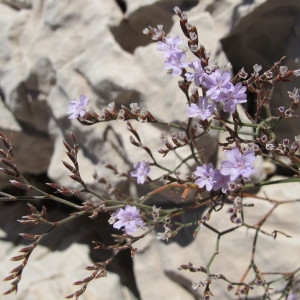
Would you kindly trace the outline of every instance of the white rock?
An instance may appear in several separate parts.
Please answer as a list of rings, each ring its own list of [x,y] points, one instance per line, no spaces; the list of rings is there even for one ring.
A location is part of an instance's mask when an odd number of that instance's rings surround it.
[[[173,13],[171,5],[168,1],[128,1],[127,13],[123,14],[115,1],[73,1],[61,0],[9,1],[0,2],[0,45],[0,84],[5,105],[0,101],[0,130],[7,134],[12,131],[14,135],[15,156],[21,170],[26,173],[39,174],[47,172],[51,179],[61,184],[72,185],[67,178],[68,171],[62,167],[61,160],[66,160],[62,139],[69,140],[68,134],[71,130],[77,135],[80,146],[79,159],[83,179],[95,186],[92,175],[94,171],[116,185],[119,180],[101,165],[101,161],[111,162],[124,172],[131,170],[134,163],[143,159],[149,159],[142,150],[134,147],[128,142],[129,134],[123,122],[101,123],[88,128],[67,119],[66,110],[71,99],[76,99],[82,94],[89,95],[95,108],[99,109],[113,101],[118,105],[139,102],[140,106],[153,112],[156,117],[168,122],[182,120],[186,107],[186,100],[177,86],[177,79],[167,75],[163,65],[163,59],[154,45],[141,34],[145,26],[163,23],[169,34],[180,34],[178,19]],[[191,290],[192,282],[206,278],[203,274],[177,270],[179,265],[191,261],[196,265],[206,265],[216,246],[216,234],[203,227],[192,243],[190,229],[183,232],[181,245],[176,243],[162,244],[153,234],[137,245],[139,250],[134,259],[134,269],[138,287],[143,299],[194,299],[200,292]],[[41,247],[28,270],[18,294],[6,299],[58,299],[72,292],[71,282],[81,278],[83,267],[90,263],[86,246],[74,245],[62,252],[53,252]],[[215,1],[182,1],[177,2],[180,7],[191,7],[187,13],[190,21],[197,26],[200,40],[212,55],[212,60],[221,65],[227,64],[227,60],[220,46],[220,39],[225,37],[240,19],[251,12],[264,1],[254,1],[251,5],[237,0]],[[297,260],[298,239],[297,224],[298,209],[296,204],[288,204],[277,207],[264,227],[267,232],[277,229],[294,236],[292,240],[280,235],[275,241],[269,236],[260,236],[256,262],[262,270],[272,271],[283,270],[290,271]],[[239,229],[221,238],[220,251],[211,267],[211,272],[222,273],[232,280],[239,280],[248,265],[254,231]],[[121,285],[117,276],[109,273],[107,279],[99,279],[88,288],[82,299],[98,299],[100,290],[101,299],[135,299]],[[144,145],[160,148],[160,130],[156,125],[132,123],[141,135]],[[282,199],[295,199],[295,195],[299,195],[299,186],[294,184],[265,187],[261,194]],[[247,222],[254,224],[270,209],[270,204],[250,198],[249,203],[256,203],[254,208],[247,208]],[[1,275],[6,276],[12,265],[8,260],[17,251],[9,242],[1,242]],[[200,142],[205,149],[207,161],[216,155],[218,134],[212,135]],[[232,227],[228,215],[221,211],[212,217],[210,224],[220,230]],[[14,223],[7,220],[21,218],[5,206],[5,218],[0,218],[4,232],[15,232]],[[226,284],[218,281],[212,284],[213,294],[219,299],[232,299],[233,295],[226,292]],[[297,63],[299,32],[297,23],[293,28],[297,38],[289,43],[285,49]],[[169,167],[174,165],[175,157],[170,154],[163,160]],[[278,259],[284,251],[290,257],[290,261]],[[186,221],[196,221],[193,213],[184,216]],[[258,54],[248,49],[250,59],[256,59]],[[163,172],[153,170],[153,179],[161,176]],[[1,178],[1,189],[8,181]],[[286,223],[279,222],[286,214]],[[65,238],[76,240],[76,236],[69,236]],[[161,156],[154,152],[155,157],[160,160]],[[245,50],[237,49],[243,56]],[[6,289],[1,282],[1,290]]]
[[[199,272],[193,273],[183,270],[177,271],[180,265],[192,262],[195,267],[206,267],[217,248],[217,234],[204,226],[197,234],[195,239],[187,246],[183,247],[175,242],[163,243],[151,236],[138,244],[139,251],[134,258],[138,284],[141,290],[148,294],[152,292],[157,297],[163,297],[165,290],[154,291],[148,282],[161,282],[163,273],[168,280],[172,279],[189,292],[191,296],[196,293],[192,288],[192,282],[206,280],[206,274]],[[299,203],[300,183],[288,183],[280,185],[272,185],[263,187],[258,196],[272,200],[285,201],[295,200],[290,203],[283,203],[276,208],[261,228],[267,235],[260,233],[258,237],[254,261],[261,272],[292,272],[297,268],[295,264],[298,260],[299,237]],[[219,244],[218,252],[210,267],[210,273],[215,274],[222,274],[229,280],[237,282],[242,278],[250,262],[254,238],[255,230],[243,227],[221,236]],[[263,219],[266,214],[270,212],[273,206],[269,201],[249,197],[243,201],[248,204],[254,204],[254,207],[244,208],[245,222],[250,225],[254,226]],[[220,232],[235,227],[230,221],[225,206],[222,211],[213,213],[208,224]],[[221,280],[216,280],[211,283],[211,290],[216,299],[233,299],[235,291],[227,292],[227,283]],[[256,287],[250,293],[251,297],[262,295],[263,291],[261,287]],[[274,230],[281,231],[292,238],[279,233],[275,240],[271,235]],[[253,272],[250,272],[245,281],[250,282],[253,278]],[[173,288],[168,294],[176,297],[177,290]],[[282,288],[285,282],[279,282],[273,287]],[[268,281],[272,279],[272,275],[265,275],[264,279]],[[271,180],[285,179],[283,177],[275,177]],[[203,294],[203,289],[199,288],[199,292]]]

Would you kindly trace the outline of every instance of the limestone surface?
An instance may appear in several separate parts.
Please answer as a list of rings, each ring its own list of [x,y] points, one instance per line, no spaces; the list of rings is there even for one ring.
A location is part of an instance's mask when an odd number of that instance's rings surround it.
[[[53,182],[69,186],[74,186],[61,162],[67,158],[62,140],[70,140],[70,132],[74,132],[80,144],[79,159],[82,176],[88,184],[99,190],[93,176],[95,172],[119,187],[138,193],[124,180],[113,176],[112,172],[103,167],[103,162],[115,164],[120,171],[128,172],[136,162],[145,159],[145,152],[139,151],[131,145],[125,122],[101,123],[94,126],[84,126],[66,116],[68,104],[82,94],[89,96],[94,107],[99,110],[113,101],[117,106],[138,103],[140,107],[153,113],[156,118],[169,122],[180,122],[186,109],[186,100],[177,86],[177,79],[165,73],[162,56],[142,30],[149,25],[163,24],[165,31],[173,35],[182,33],[173,9],[176,5],[186,12],[190,22],[197,26],[201,43],[211,52],[211,60],[220,65],[225,65],[230,61],[235,71],[244,66],[250,69],[257,63],[267,67],[286,54],[289,68],[299,68],[300,22],[300,5],[298,0],[247,1],[237,0],[150,0],[124,1],[110,0],[103,1],[87,0],[1,0],[0,5],[0,131],[9,136],[12,132],[15,157],[21,171],[42,186],[45,175]],[[191,261],[196,265],[206,265],[215,248],[216,236],[205,227],[192,239],[193,230],[185,230],[176,241],[162,244],[154,233],[137,244],[138,250],[132,262],[127,252],[109,270],[107,278],[98,279],[91,284],[81,298],[90,300],[169,299],[203,299],[202,290],[192,290],[192,282],[202,280],[202,274],[179,271],[178,267]],[[112,231],[107,221],[109,216],[99,216],[95,223],[82,219],[68,225],[45,241],[30,259],[18,293],[4,297],[9,300],[62,299],[76,290],[72,283],[89,275],[84,267],[106,256],[92,249],[91,240],[110,240]],[[256,261],[262,270],[275,272],[283,269],[289,273],[299,260],[299,227],[293,226],[299,219],[299,205],[292,203],[278,207],[266,226],[265,231],[282,230],[294,239],[281,236],[276,240],[267,235],[259,241],[260,252]],[[16,265],[8,260],[25,245],[18,233],[26,231],[16,220],[29,211],[25,204],[1,204],[0,274],[3,279]],[[249,260],[254,233],[240,229],[222,239],[216,265],[233,280],[241,278]],[[296,200],[300,193],[300,184],[290,184],[284,188],[272,186],[264,188],[259,195],[282,200]],[[159,148],[161,128],[150,124],[133,123],[143,138],[143,143],[151,148]],[[217,160],[218,134],[212,134],[201,141],[206,160]],[[249,203],[255,204],[250,222],[255,223],[271,208],[267,203],[248,198]],[[211,285],[215,299],[234,299],[234,294],[228,293],[226,283]],[[278,129],[280,134],[299,135],[299,123],[291,122]],[[231,225],[225,212],[212,219],[213,226],[222,229]],[[274,110],[287,98],[286,88],[274,90]],[[55,221],[67,214],[60,206],[51,208],[50,215]],[[11,188],[7,177],[0,175],[0,190]],[[169,155],[163,160],[167,167],[174,165],[175,156]],[[256,181],[266,177],[261,163]],[[9,288],[8,283],[0,281],[1,293]],[[276,259],[283,254],[289,257],[289,261]],[[196,216],[187,214],[184,218],[191,220]],[[287,216],[283,223],[278,223],[282,215]],[[157,172],[152,176],[159,177],[163,173]],[[162,156],[155,152],[157,160]],[[293,90],[295,83],[287,88]],[[255,290],[253,297],[260,293]]]

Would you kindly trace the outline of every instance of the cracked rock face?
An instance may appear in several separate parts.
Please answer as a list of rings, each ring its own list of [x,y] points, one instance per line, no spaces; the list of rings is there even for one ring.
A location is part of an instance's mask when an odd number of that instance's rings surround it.
[[[299,67],[299,21],[300,10],[298,1],[270,1],[166,0],[108,1],[81,0],[1,0],[0,5],[0,94],[0,130],[8,135],[12,132],[15,157],[23,174],[39,175],[46,172],[51,181],[67,185],[72,184],[60,161],[66,160],[62,139],[69,139],[69,132],[75,132],[80,146],[79,159],[83,178],[93,185],[93,171],[117,184],[111,173],[102,166],[102,161],[117,165],[121,171],[129,171],[137,161],[145,159],[144,153],[136,150],[128,141],[129,133],[126,129],[126,123],[116,122],[110,124],[101,123],[91,127],[85,127],[67,118],[66,111],[70,100],[79,98],[82,93],[89,96],[95,109],[100,109],[113,101],[119,106],[136,102],[143,108],[153,113],[156,118],[169,122],[179,121],[186,110],[186,104],[182,93],[177,87],[177,80],[165,73],[163,59],[148,37],[142,34],[142,30],[149,25],[163,24],[165,32],[181,35],[177,18],[173,13],[173,7],[177,5],[188,13],[189,21],[197,27],[201,42],[211,51],[212,61],[224,66],[230,59],[235,71],[243,66],[251,67],[255,63],[267,65],[280,58],[281,53],[288,55],[288,65]],[[178,243],[160,244],[154,236],[148,238],[135,258],[134,265],[124,265],[122,258],[113,271],[122,275],[120,279],[112,273],[107,276],[112,279],[102,283],[101,278],[82,299],[97,299],[101,290],[102,299],[136,299],[140,293],[143,300],[168,298],[177,299],[201,299],[198,293],[191,289],[193,278],[186,273],[174,271],[181,263],[188,263],[186,254],[200,264],[206,259],[201,236],[196,242],[191,242],[191,232],[185,232]],[[74,260],[81,253],[85,253],[78,264],[71,264],[60,270],[52,270],[54,244],[46,243],[41,251],[46,253],[37,258],[32,270],[27,274],[28,279],[21,288],[25,291],[6,299],[59,299],[72,292],[71,283],[83,275],[78,271],[93,260],[92,250],[86,247],[92,237],[87,230],[77,231],[79,227],[85,228],[81,223],[75,228],[68,228],[67,235],[74,239],[71,246],[56,254],[59,261]],[[13,229],[15,219],[22,217],[18,212],[20,206],[14,205],[9,212],[15,217],[1,223],[3,234],[7,236],[7,242],[3,242],[1,261],[8,261],[12,255],[11,242],[21,243],[12,236],[18,233]],[[160,128],[149,124],[133,124],[143,137],[143,144],[158,148],[160,144]],[[202,141],[207,160],[216,159],[218,135],[212,135]],[[47,265],[52,271],[42,273],[40,286],[32,284],[41,265]],[[1,263],[1,273],[4,277],[12,267]],[[274,93],[275,102],[279,102],[284,92],[280,89]],[[0,188],[8,187],[7,179],[0,175]],[[53,243],[62,244],[65,237],[62,232]],[[219,286],[216,292],[216,298],[223,294],[226,287]],[[174,157],[167,155],[165,164],[174,165]],[[273,34],[272,24],[279,24],[283,26]],[[288,130],[296,133],[295,124],[291,123]],[[224,252],[230,252],[231,245],[224,245]],[[125,182],[121,182],[120,187],[128,188]],[[7,288],[1,282],[1,291]],[[81,274],[75,278],[68,274]],[[163,289],[157,290],[163,281]],[[221,48],[221,39],[226,56]],[[48,282],[52,287],[46,290]],[[126,274],[131,274],[125,282]],[[8,211],[4,211],[3,220]],[[224,263],[224,269],[229,266]],[[279,254],[274,252],[273,257]]]

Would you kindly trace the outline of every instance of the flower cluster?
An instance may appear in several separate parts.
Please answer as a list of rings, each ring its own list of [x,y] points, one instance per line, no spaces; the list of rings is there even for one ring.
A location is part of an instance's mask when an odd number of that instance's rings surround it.
[[[186,56],[185,52],[179,46],[183,43],[183,39],[182,41],[179,36],[174,36],[176,37],[164,37],[162,41],[158,41],[157,44],[157,48],[158,50],[163,52],[163,56],[166,58],[165,63],[165,68],[170,71],[172,75],[176,76],[177,75],[181,75],[183,68],[187,67],[187,63],[183,61],[185,60]]]
[[[162,40],[157,42],[157,46],[158,50],[163,52],[163,55],[166,59],[165,64],[165,68],[172,71],[172,75],[181,75],[189,82],[193,81],[196,87],[201,88],[203,96],[201,96],[194,102],[190,103],[188,110],[188,117],[195,117],[199,116],[201,120],[205,120],[211,116],[216,111],[216,107],[215,103],[219,102],[223,103],[223,110],[232,114],[236,111],[237,104],[241,104],[247,102],[246,87],[240,82],[233,84],[232,81],[231,73],[225,70],[223,71],[215,66],[209,66],[203,67],[200,59],[197,60],[190,63],[185,62],[186,54],[179,46],[184,42],[177,36],[173,37],[167,36],[169,37],[161,37]],[[192,71],[187,71],[188,66]]]
[[[253,165],[255,160],[255,156],[252,150],[249,150],[242,153],[240,151],[237,147],[235,147],[225,152],[226,158],[225,160],[221,162],[221,169],[219,170],[214,168],[212,163],[204,164],[201,166],[197,166],[196,170],[193,174],[198,178],[194,181],[200,188],[204,188],[208,191],[215,191],[220,190],[224,193],[226,193],[228,189],[228,183],[232,182],[236,182],[239,178],[243,178],[245,180],[249,180],[251,175],[255,172]]]
[[[191,117],[200,116],[201,120],[205,120],[211,116],[216,109],[215,103],[223,103],[223,110],[232,114],[236,111],[236,105],[247,102],[246,88],[240,81],[236,84],[232,84],[231,73],[228,71],[222,71],[218,68],[207,67],[203,69],[201,65],[201,61],[198,60],[188,65],[195,71],[193,72],[186,72],[185,75],[186,80],[193,81],[196,86],[201,88],[202,93],[206,95],[204,97],[200,96],[197,103],[191,103],[188,109],[188,116]]]

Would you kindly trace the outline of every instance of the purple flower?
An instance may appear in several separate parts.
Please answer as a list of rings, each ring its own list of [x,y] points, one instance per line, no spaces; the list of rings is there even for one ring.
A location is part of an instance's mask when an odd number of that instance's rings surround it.
[[[216,176],[215,178],[216,171],[211,163],[207,164],[203,164],[202,166],[198,166],[197,165],[196,170],[193,174],[198,177],[195,181],[196,184],[201,188],[205,187],[207,191],[211,191],[216,183]]]
[[[221,189],[223,193],[226,193],[228,189],[228,184],[230,181],[230,176],[226,175],[222,175],[220,171],[217,168],[215,171],[214,178],[215,184],[214,182],[213,190],[216,191],[220,189]]]
[[[183,42],[178,35],[174,37],[168,37],[163,41],[161,41],[157,42],[157,48],[159,51],[163,51],[163,56],[166,58],[165,63],[165,68],[172,71],[172,75],[181,75],[182,71],[183,68],[187,67],[187,63],[183,62],[186,56],[183,50],[179,47],[182,43]]]
[[[77,119],[79,116],[82,117],[84,116],[86,112],[86,108],[90,101],[91,100],[87,97],[83,95],[81,95],[79,100],[72,100],[68,107],[67,115],[68,114],[70,114],[69,119]]]
[[[139,184],[143,184],[145,181],[150,172],[150,168],[146,162],[145,161],[139,162],[133,167],[136,169],[129,174],[133,177],[137,177],[137,183]]]
[[[110,223],[114,223],[113,226],[114,228],[119,229],[123,226],[127,234],[131,234],[135,232],[136,230],[144,225],[144,221],[140,218],[140,213],[136,206],[125,205],[125,209],[119,208],[112,216],[109,221]]]
[[[255,160],[255,156],[252,150],[245,151],[244,153],[241,153],[239,149],[235,146],[233,149],[226,151],[226,157],[227,159],[222,162],[221,165],[221,169],[220,171],[222,175],[229,175],[230,177],[230,181],[236,181],[240,176],[247,180],[255,171],[253,167],[253,164]]]
[[[298,300],[299,299],[296,294],[292,293],[290,293],[287,299],[288,300]]]
[[[179,46],[183,43],[183,39],[182,41],[179,36],[174,36],[176,37],[166,37],[164,41],[161,41],[157,42],[157,48],[159,51],[163,51],[163,56],[167,58],[172,57],[170,56],[175,56],[179,53],[181,53],[183,52],[180,48]]]
[[[212,114],[216,109],[216,108],[215,104],[208,104],[208,100],[207,97],[202,97],[200,96],[198,100],[198,103],[191,103],[189,107],[188,108],[188,116],[191,117],[195,117],[200,116],[201,120],[205,120],[212,115]]]
[[[206,93],[206,95],[218,102],[220,101],[218,98],[221,92],[226,92],[231,89],[233,84],[230,82],[231,76],[230,72],[227,71],[222,73],[219,69],[218,69],[210,74],[208,74],[204,73],[203,75],[205,79],[203,83],[203,86],[208,89]]]
[[[192,81],[193,79],[196,86],[200,86],[202,83],[204,79],[204,78],[203,74],[205,73],[202,67],[200,59],[189,64],[188,65],[190,68],[194,69],[194,73],[190,72],[186,72],[185,75],[187,81]]]
[[[182,53],[178,53],[167,58],[167,59],[165,62],[165,69],[172,71],[172,75],[176,76],[180,76],[183,68],[187,67],[187,63],[184,62],[183,60],[184,60],[186,56],[185,53],[181,52]]]
[[[225,102],[223,110],[226,112],[234,113],[236,110],[236,105],[239,104],[247,102],[246,87],[241,84],[240,82],[235,85],[232,85],[232,86],[229,90],[221,92],[218,98],[218,102],[219,101]]]

